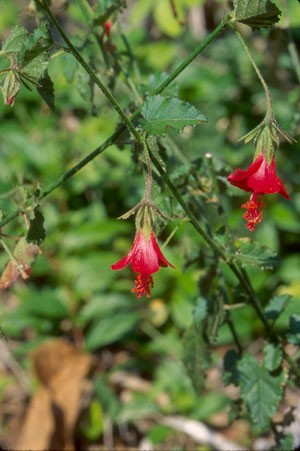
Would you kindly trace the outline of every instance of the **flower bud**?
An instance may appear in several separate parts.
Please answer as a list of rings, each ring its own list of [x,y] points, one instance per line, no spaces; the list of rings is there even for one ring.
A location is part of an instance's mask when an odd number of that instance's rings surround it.
[[[19,74],[15,71],[13,70],[9,70],[2,82],[1,86],[1,90],[3,97],[4,103],[8,105],[13,106],[16,97],[20,89],[21,83]]]

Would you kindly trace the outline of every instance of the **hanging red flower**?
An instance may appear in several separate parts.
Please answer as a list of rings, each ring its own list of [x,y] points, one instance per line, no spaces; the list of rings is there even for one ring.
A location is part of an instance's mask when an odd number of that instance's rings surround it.
[[[135,239],[132,247],[128,255],[115,264],[110,267],[114,270],[118,270],[122,269],[131,263],[132,269],[137,273],[139,273],[135,281],[135,287],[132,291],[139,299],[143,294],[150,298],[150,288],[153,288],[153,280],[151,274],[157,272],[160,267],[165,267],[170,266],[176,268],[168,262],[163,255],[157,243],[153,229],[151,232],[149,240],[146,239],[143,233],[142,229],[140,229]]]
[[[248,223],[246,226],[249,230],[254,231],[255,225],[261,221],[262,215],[260,208],[265,205],[262,199],[262,195],[265,194],[280,193],[284,198],[290,199],[280,179],[277,177],[275,167],[275,158],[274,156],[269,166],[267,161],[262,152],[261,152],[247,170],[237,169],[228,176],[228,181],[233,185],[248,192],[252,192],[249,201],[241,206],[247,210],[243,217]]]

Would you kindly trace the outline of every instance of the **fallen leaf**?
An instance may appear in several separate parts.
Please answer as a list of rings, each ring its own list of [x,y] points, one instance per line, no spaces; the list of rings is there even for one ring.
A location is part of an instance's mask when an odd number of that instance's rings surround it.
[[[63,340],[58,339],[42,344],[32,355],[33,365],[40,385],[31,400],[27,409],[24,422],[16,444],[15,449],[22,450],[28,449],[33,450],[65,450],[70,451],[74,450],[73,432],[79,412],[81,395],[84,385],[85,379],[91,364],[91,356],[75,348]]]

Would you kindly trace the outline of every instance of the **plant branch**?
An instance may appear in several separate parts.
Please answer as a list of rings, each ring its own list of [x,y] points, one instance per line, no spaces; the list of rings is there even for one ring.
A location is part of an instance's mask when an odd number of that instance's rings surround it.
[[[116,141],[126,129],[126,125],[121,125],[108,139],[74,166],[68,171],[62,175],[40,194],[39,200],[42,200],[71,177],[105,150],[116,142]],[[215,30],[213,30],[195,50],[174,70],[164,82],[160,84],[154,94],[161,93],[203,50],[228,26],[228,22],[229,16],[227,16],[218,26]],[[3,218],[0,222],[0,228],[6,225],[19,216],[23,214],[23,210],[20,209]],[[132,122],[139,117],[140,111],[139,109],[134,112],[130,118],[131,123]]]
[[[139,134],[126,114],[116,99],[101,81],[90,66],[81,55],[69,39],[65,33],[52,13],[50,9],[44,0],[35,0],[40,4],[47,13],[51,21],[68,46],[70,50],[73,55],[101,90],[116,111],[139,143],[141,143],[141,139]]]
[[[229,27],[233,30],[235,34],[241,43],[259,79],[264,89],[266,97],[267,105],[266,120],[270,121],[274,119],[274,115],[272,99],[270,91],[262,75],[249,50],[247,45],[242,36],[232,23],[229,23]]]

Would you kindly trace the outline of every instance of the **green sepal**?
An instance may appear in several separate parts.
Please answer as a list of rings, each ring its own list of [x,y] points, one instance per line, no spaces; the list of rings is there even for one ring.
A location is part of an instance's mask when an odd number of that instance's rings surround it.
[[[1,90],[3,97],[4,103],[13,106],[15,98],[18,93],[20,89],[21,84],[20,77],[19,73],[14,70],[9,70],[11,71],[8,71],[3,80],[1,86]]]
[[[149,241],[152,232],[155,226],[155,214],[152,207],[148,204],[143,204],[138,210],[136,216],[136,233],[138,233],[140,229],[141,229],[146,240]]]

